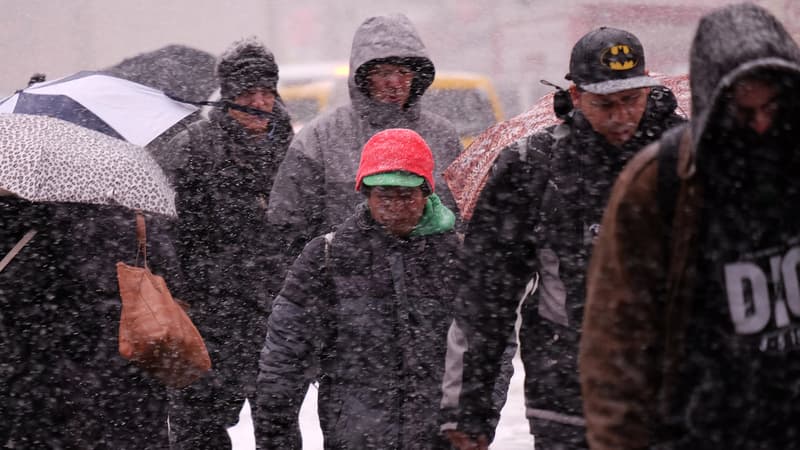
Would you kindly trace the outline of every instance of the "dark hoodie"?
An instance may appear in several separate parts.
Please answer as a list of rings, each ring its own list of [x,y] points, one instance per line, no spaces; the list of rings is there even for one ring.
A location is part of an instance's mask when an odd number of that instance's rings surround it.
[[[693,99],[690,146],[680,153],[677,168],[680,184],[672,227],[665,233],[657,193],[659,172],[656,145],[640,153],[623,171],[612,193],[589,269],[587,301],[580,355],[581,382],[590,444],[597,449],[672,448],[728,448],[745,449],[800,448],[800,363],[798,359],[800,328],[797,261],[800,251],[800,216],[791,205],[800,200],[798,132],[798,84],[800,80],[800,49],[780,23],[764,9],[749,3],[722,8],[701,18],[692,47],[690,75]],[[760,136],[732,120],[730,89],[736,81],[752,76],[770,79],[780,91],[778,112],[770,130]]]
[[[800,50],[779,22],[765,10],[751,5],[740,5],[715,12],[701,20],[693,45],[691,65],[696,172],[703,194],[697,250],[697,283],[686,332],[687,350],[674,400],[675,420],[685,431],[676,448],[800,448],[800,359],[800,301],[796,255],[800,253],[800,212],[790,206],[800,201],[800,186],[796,176],[800,170],[799,119]],[[762,77],[779,89],[778,110],[771,128],[759,136],[749,128],[735,123],[731,110],[730,88],[739,80],[749,77]]]
[[[350,75],[348,81],[351,103],[324,114],[305,126],[293,141],[276,177],[269,204],[269,221],[284,228],[283,236],[291,247],[287,252],[287,259],[293,259],[306,240],[329,231],[334,225],[344,222],[352,213],[363,198],[354,188],[354,181],[362,146],[377,132],[389,128],[409,128],[420,134],[430,146],[434,157],[437,192],[445,205],[455,212],[457,208],[441,174],[462,150],[454,125],[442,117],[422,109],[419,100],[433,80],[434,67],[416,30],[406,16],[400,14],[368,18],[363,22],[354,35],[350,61]],[[369,66],[379,62],[397,62],[408,64],[416,72],[412,87],[411,97],[402,109],[394,105],[385,105],[372,100],[362,79]]]

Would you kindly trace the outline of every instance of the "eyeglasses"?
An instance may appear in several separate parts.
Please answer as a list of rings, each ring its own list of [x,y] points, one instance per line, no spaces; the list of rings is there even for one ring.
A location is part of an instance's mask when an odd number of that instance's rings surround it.
[[[393,67],[389,68],[385,67],[377,67],[372,69],[368,72],[369,76],[384,77],[388,77],[396,75],[404,77],[409,76],[413,76],[414,72],[410,69],[405,67]]]

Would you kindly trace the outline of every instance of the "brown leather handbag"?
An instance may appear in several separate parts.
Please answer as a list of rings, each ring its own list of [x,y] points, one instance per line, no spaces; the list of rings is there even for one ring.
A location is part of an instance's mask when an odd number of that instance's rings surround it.
[[[136,211],[136,226],[138,246],[137,263],[139,253],[143,258],[143,266],[130,266],[122,262],[117,262],[117,271],[122,307],[119,331],[119,351],[122,356],[140,366],[166,386],[180,388],[191,384],[211,368],[211,362],[202,337],[181,305],[172,296],[163,278],[152,273],[147,266],[146,251],[146,230],[143,213]]]

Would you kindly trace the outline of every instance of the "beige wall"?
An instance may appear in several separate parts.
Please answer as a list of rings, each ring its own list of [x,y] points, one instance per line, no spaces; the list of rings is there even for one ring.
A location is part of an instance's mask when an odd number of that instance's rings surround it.
[[[0,59],[6,63],[0,79],[0,92],[7,92],[24,85],[31,73],[39,71],[47,73],[50,79],[80,70],[106,67],[136,53],[152,50],[171,43],[187,44],[218,54],[231,42],[243,36],[256,35],[263,39],[267,36],[268,2],[257,0],[220,1],[216,0],[141,0],[129,1],[107,0],[73,0],[57,1],[35,0],[0,0],[3,13],[0,17],[0,29],[3,35],[0,41]]]
[[[397,11],[404,12],[416,23],[438,67],[479,71],[491,75],[503,89],[521,95],[521,108],[548,90],[537,82],[542,77],[562,84],[571,46],[582,33],[602,24],[629,29],[640,37],[647,51],[649,68],[664,72],[686,71],[685,60],[697,18],[705,10],[734,0],[510,0],[290,0],[0,0],[0,31],[0,58],[5,64],[0,81],[0,96],[24,86],[32,72],[45,72],[50,79],[80,70],[107,67],[126,57],[173,43],[187,44],[218,54],[234,40],[249,35],[257,36],[273,49],[280,64],[325,60],[344,60],[348,58],[353,31],[363,19],[371,15]],[[763,4],[786,22],[797,36],[800,25],[800,0],[761,0]]]

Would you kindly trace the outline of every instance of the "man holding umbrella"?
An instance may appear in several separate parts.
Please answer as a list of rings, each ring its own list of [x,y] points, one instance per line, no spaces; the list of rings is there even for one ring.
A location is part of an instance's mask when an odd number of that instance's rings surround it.
[[[166,423],[168,409],[167,388],[141,368],[119,354],[120,298],[115,264],[120,261],[133,265],[137,258],[134,208],[148,213],[148,265],[172,286],[179,274],[173,249],[166,233],[167,219],[175,216],[174,193],[157,163],[140,147],[55,118],[20,114],[0,114],[0,134],[5,138],[0,151],[0,357],[0,448],[30,449],[41,448],[160,450],[169,448]]]
[[[212,370],[209,375],[190,386],[174,393],[170,421],[179,449],[229,448],[231,444],[226,429],[236,424],[245,399],[252,396],[257,370],[258,357],[272,300],[281,280],[271,278],[270,244],[274,239],[266,224],[266,208],[274,175],[293,135],[288,115],[277,92],[278,67],[271,52],[253,38],[232,44],[217,65],[223,105],[230,105],[213,111],[208,121],[196,122],[172,140],[165,151],[158,152],[176,187],[179,221],[177,247],[182,266],[192,284],[176,290],[176,296],[191,302],[190,315],[205,340],[212,362]]]
[[[576,361],[582,316],[587,259],[612,182],[633,153],[682,120],[674,111],[677,105],[674,95],[646,73],[643,47],[635,36],[624,30],[602,27],[583,36],[572,49],[568,79],[574,83],[568,90],[574,108],[563,124],[524,139],[505,149],[495,162],[491,176],[478,199],[465,240],[461,266],[463,286],[458,298],[457,324],[452,332],[447,366],[453,382],[443,387],[443,429],[460,449],[478,443],[488,444],[499,411],[492,407],[491,394],[509,334],[513,332],[518,302],[533,274],[539,271],[539,288],[523,302],[520,346],[526,374],[526,413],[538,448],[586,448]]]

